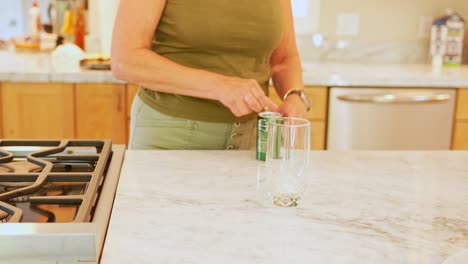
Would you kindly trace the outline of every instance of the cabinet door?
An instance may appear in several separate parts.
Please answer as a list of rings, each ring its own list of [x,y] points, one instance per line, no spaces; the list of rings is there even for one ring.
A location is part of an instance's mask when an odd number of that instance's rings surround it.
[[[326,122],[324,121],[316,120],[312,120],[311,123],[311,133],[310,131],[311,149],[314,150],[325,150],[326,134]]]
[[[464,89],[458,89],[457,94],[457,100],[456,115],[456,119],[459,120],[468,120],[468,89],[466,88]]]
[[[7,138],[28,139],[41,139],[74,138],[73,93],[73,86],[69,84],[65,84],[37,83],[33,84],[25,83],[3,83],[1,90],[1,104],[3,120],[3,137]]]
[[[468,88],[458,89],[457,94],[457,104],[456,109],[454,130],[453,134],[452,147],[453,150],[468,150]]]
[[[457,121],[454,128],[453,144],[452,149],[455,150],[468,150],[468,121]]]
[[[126,126],[126,114],[125,85],[107,84],[77,84],[75,88],[76,100],[76,132],[77,138],[84,139],[111,139],[114,144],[126,144],[127,133]]]
[[[305,92],[307,94],[311,101],[312,107],[311,105],[311,110],[307,113],[307,118],[313,120],[325,120],[327,119],[328,97],[328,88],[324,87],[306,87]]]

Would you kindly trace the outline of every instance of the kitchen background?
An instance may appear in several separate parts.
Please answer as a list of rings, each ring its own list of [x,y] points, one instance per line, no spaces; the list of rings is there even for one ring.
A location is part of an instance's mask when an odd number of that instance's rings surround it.
[[[366,63],[425,63],[429,61],[430,26],[433,20],[445,14],[446,9],[451,8],[463,17],[468,18],[468,1],[458,0],[414,0],[410,1],[400,0],[389,1],[379,0],[292,0],[293,6],[296,16],[296,29],[298,37],[298,43],[303,59],[309,61],[357,62]],[[92,43],[88,49],[92,52],[100,51],[109,52],[111,32],[118,1],[108,0],[90,0],[87,20],[88,43]],[[34,0],[0,0],[0,39],[8,39],[14,36],[27,34],[28,30],[28,10]],[[58,21],[63,22],[63,10],[66,5],[75,1],[61,0],[56,1]],[[38,0],[43,20],[47,20],[47,8],[50,0]],[[468,63],[468,52],[464,53],[464,62]]]
[[[298,46],[302,59],[305,90],[314,103],[307,117],[311,122],[312,149],[320,150],[327,149],[468,149],[468,66],[448,67],[434,67],[430,50],[433,21],[447,14],[448,9],[468,19],[468,0],[393,0],[292,0]],[[31,37],[31,19],[33,0],[0,0],[0,110],[0,138],[108,138],[119,144],[127,144],[129,137],[129,123],[131,104],[140,87],[114,79],[110,71],[110,48],[113,24],[119,0],[37,0],[43,24],[50,23],[48,8],[51,2],[55,7],[55,33],[67,32],[67,5],[72,11],[82,2],[85,10],[73,14],[84,14],[84,53],[72,45],[55,46],[56,35],[41,32],[39,37]],[[464,43],[463,64],[468,64],[468,26],[464,27]],[[76,43],[80,36],[64,33],[66,43]],[[280,99],[270,87],[271,98],[280,104]],[[78,28],[75,17],[72,27]],[[35,45],[36,38],[40,38],[40,45]]]
[[[444,15],[447,8],[451,8],[464,17],[468,18],[468,1],[458,0],[413,0],[409,1],[401,0],[388,1],[382,0],[327,0],[325,1],[317,1],[320,9],[318,23],[316,32],[322,34],[324,41],[322,45],[317,45],[321,41],[314,41],[313,34],[300,35],[298,38],[303,58],[307,60],[319,60],[347,62],[378,63],[424,63],[428,62],[431,23],[436,18]],[[468,61],[468,51],[465,55],[465,62]],[[298,3],[302,1],[292,1]]]

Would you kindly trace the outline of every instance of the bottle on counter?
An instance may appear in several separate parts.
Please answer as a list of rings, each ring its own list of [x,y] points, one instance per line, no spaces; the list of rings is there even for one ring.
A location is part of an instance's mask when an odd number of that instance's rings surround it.
[[[86,25],[85,8],[84,3],[80,0],[76,2],[76,6],[75,25],[75,44],[83,50],[85,50],[85,45]]]
[[[34,37],[39,37],[40,32],[41,30],[41,26],[40,9],[39,9],[37,0],[34,0],[32,4],[32,6],[29,10],[28,15],[29,13],[29,20],[31,35]]]
[[[64,42],[72,42],[73,37],[75,33],[75,27],[74,20],[75,22],[74,14],[71,9],[71,5],[69,4],[68,4],[64,13],[63,22],[63,24],[60,30],[60,34],[64,37],[66,41]]]
[[[47,33],[57,33],[56,24],[56,17],[55,0],[50,0],[47,9],[48,23],[44,25]]]
[[[433,22],[431,33],[431,47],[432,65],[435,67],[457,67],[461,65],[463,56],[464,20],[461,16],[450,9],[448,9],[445,16],[437,19]]]

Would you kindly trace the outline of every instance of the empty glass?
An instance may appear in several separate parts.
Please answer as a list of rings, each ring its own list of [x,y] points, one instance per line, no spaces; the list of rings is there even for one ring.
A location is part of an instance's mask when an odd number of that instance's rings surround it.
[[[276,119],[269,123],[266,162],[266,180],[268,184],[268,196],[274,205],[284,207],[290,207],[297,206],[302,196],[306,186],[305,171],[308,165],[310,146],[310,123],[307,119],[285,117],[284,118]]]

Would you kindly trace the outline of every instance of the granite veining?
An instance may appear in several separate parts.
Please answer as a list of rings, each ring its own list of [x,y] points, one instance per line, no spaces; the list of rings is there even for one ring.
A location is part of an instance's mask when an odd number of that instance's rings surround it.
[[[255,160],[253,151],[128,151],[123,167],[101,263],[340,263],[390,263],[395,264],[418,263],[468,263],[465,253],[468,249],[468,152],[313,152],[310,158],[310,166],[307,171],[308,187],[301,204],[294,208],[280,208],[263,204],[261,197],[262,186],[258,176],[263,173],[264,163]]]

